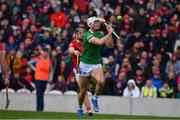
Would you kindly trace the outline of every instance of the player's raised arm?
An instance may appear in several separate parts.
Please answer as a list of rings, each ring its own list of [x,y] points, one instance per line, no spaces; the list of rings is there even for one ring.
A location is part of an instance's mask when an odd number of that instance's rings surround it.
[[[112,39],[112,34],[113,30],[112,27],[108,26],[107,25],[108,34],[101,38],[98,38],[90,35],[86,37],[89,37],[87,38],[89,43],[97,45],[101,45],[99,46],[104,45],[105,45],[111,48],[115,46],[114,45]],[[92,27],[99,28],[101,24],[101,19],[96,18],[92,19],[94,18],[91,19],[90,17],[89,21],[89,25],[88,26],[90,27],[90,31],[93,33],[95,33],[94,29],[92,29]]]
[[[89,40],[89,43],[97,45],[102,45],[106,43],[108,41],[110,41],[108,40],[112,38],[112,33],[109,32],[107,35],[100,39],[93,37]]]
[[[111,33],[111,35],[108,39],[108,40],[105,41],[105,45],[110,48],[113,48],[114,46],[114,44],[112,36],[113,31],[114,31],[112,27],[108,26],[106,27],[108,31],[108,33]]]

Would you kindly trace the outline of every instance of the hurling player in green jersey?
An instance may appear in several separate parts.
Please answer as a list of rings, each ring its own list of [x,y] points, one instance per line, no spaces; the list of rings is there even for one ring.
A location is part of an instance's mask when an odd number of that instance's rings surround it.
[[[103,36],[99,30],[102,22],[103,22],[102,19],[103,18],[91,17],[87,19],[87,24],[90,29],[86,32],[83,39],[84,51],[81,57],[79,67],[79,71],[80,77],[79,81],[80,85],[80,91],[78,97],[78,101],[79,105],[77,110],[77,114],[80,116],[84,115],[83,114],[82,105],[85,98],[85,95],[87,90],[89,86],[90,77],[93,77],[97,82],[95,90],[95,94],[93,96],[91,100],[95,112],[99,112],[98,100],[97,100],[103,88],[104,84],[104,75],[101,63],[101,58],[100,47],[103,45],[105,45],[111,48],[114,47],[113,41],[112,38],[112,34],[113,30],[112,27],[108,26],[107,27],[107,31],[108,31],[107,35]]]

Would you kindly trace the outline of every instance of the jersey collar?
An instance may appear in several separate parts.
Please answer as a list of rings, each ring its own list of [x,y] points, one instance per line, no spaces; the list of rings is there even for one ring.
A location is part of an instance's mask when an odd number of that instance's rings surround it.
[[[92,30],[90,28],[89,31],[93,34],[94,34]]]
[[[77,39],[75,39],[77,43],[81,42]]]

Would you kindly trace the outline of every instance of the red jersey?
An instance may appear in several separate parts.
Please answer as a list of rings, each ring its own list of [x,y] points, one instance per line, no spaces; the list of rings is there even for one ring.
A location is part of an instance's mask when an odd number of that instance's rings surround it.
[[[67,18],[65,14],[65,13],[62,12],[58,14],[53,13],[52,15],[51,13],[51,18],[50,16],[51,21],[55,21],[56,27],[58,27],[63,28],[67,20]]]
[[[75,39],[71,41],[69,45],[69,48],[72,47],[76,50],[80,52],[81,54],[83,52],[84,48],[83,49],[83,44],[78,40]],[[76,55],[73,54],[71,57],[72,59],[74,69],[75,68],[77,68],[77,59]]]

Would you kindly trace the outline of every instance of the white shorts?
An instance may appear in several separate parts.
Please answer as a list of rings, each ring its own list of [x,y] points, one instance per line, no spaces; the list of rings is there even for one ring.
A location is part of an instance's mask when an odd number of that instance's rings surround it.
[[[94,69],[101,68],[102,70],[102,65],[100,64],[88,64],[81,62],[80,61],[79,68],[78,72],[80,76],[85,76],[89,77],[91,74],[91,73]]]

